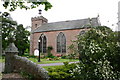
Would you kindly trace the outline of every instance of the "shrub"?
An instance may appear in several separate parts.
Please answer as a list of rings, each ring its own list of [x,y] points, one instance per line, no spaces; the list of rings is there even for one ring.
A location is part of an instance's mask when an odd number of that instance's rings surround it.
[[[55,67],[51,68],[48,68],[50,79],[51,80],[68,80],[72,78],[72,76],[70,72],[68,71],[71,70],[76,67],[76,64],[72,63],[74,64],[67,64],[67,61],[66,63],[67,65],[66,66],[64,65],[59,67],[53,68]]]
[[[71,51],[70,52],[68,56],[69,59],[75,59],[78,55],[79,57],[78,49],[77,51],[78,46],[77,48],[78,45],[74,44],[72,44],[67,48]]]
[[[56,57],[56,56],[52,59],[56,60],[60,60],[60,57]]]
[[[35,76],[24,71],[21,71],[20,74],[25,78],[31,80],[35,79]]]
[[[48,46],[47,53],[48,53],[47,57],[50,58],[54,58],[53,53],[52,55],[51,50],[53,50],[53,47],[52,46]]]
[[[28,56],[31,58],[36,58],[36,56],[32,55]]]
[[[30,55],[27,53],[23,55],[20,56],[24,57],[31,58],[36,58],[36,56],[32,55]]]
[[[76,78],[77,80],[78,76],[80,80],[116,80],[120,79],[120,63],[119,65],[120,57],[120,53],[119,55],[120,49],[120,42],[118,40],[118,35],[109,28],[104,26],[98,26],[100,27],[95,27],[91,29],[87,32],[85,34],[81,35],[78,36],[78,41],[77,39],[76,43],[78,46],[78,51],[80,55],[79,60],[80,58],[81,63],[80,65],[72,70],[73,78]]]
[[[48,56],[46,57],[50,58],[54,58],[54,57],[52,53],[48,53]]]
[[[66,59],[68,57],[65,56],[61,56],[62,59]]]
[[[52,46],[48,46],[48,51],[54,50],[53,49],[53,47]]]
[[[65,72],[59,71],[61,72],[54,72],[48,75],[50,75],[51,76],[50,80],[67,80],[71,78],[70,76],[71,75]]]
[[[57,73],[59,72],[53,72],[48,74],[50,75],[48,76],[51,76],[50,80],[55,79],[59,79],[60,78],[60,74]]]
[[[24,57],[29,57],[31,55],[27,54],[23,53],[25,54],[21,56]]]
[[[70,63],[66,61],[67,62],[63,62],[64,65],[66,66]]]

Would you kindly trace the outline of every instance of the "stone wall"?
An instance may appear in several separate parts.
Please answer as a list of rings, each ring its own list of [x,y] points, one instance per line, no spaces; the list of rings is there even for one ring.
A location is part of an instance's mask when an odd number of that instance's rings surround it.
[[[33,62],[29,60],[25,57],[17,56],[19,55],[14,55],[13,60],[12,58],[13,62],[14,63],[12,63],[14,68],[14,72],[20,72],[18,73],[23,72],[24,72],[28,73],[33,76],[36,78],[34,79],[41,80],[48,80],[49,78],[48,73],[45,69],[40,67],[40,66]]]
[[[4,72],[7,73],[11,73],[16,72],[21,73],[22,72],[32,76],[34,79],[31,80],[48,80],[49,79],[48,72],[43,68],[42,68],[37,64],[29,60],[28,58],[19,56],[16,54],[18,54],[18,50],[16,46],[15,47],[14,43],[10,43],[8,47],[5,49],[5,54],[6,52],[5,57],[5,68]]]
[[[90,30],[88,29],[76,29],[74,30],[70,30],[56,31],[44,32],[40,33],[36,33],[32,34],[31,41],[32,44],[30,46],[30,54],[33,55],[35,49],[38,49],[38,41],[41,34],[44,34],[46,36],[47,40],[47,47],[50,46],[54,47],[52,48],[54,49],[50,52],[54,55],[57,54],[57,44],[56,40],[57,42],[57,37],[60,32],[64,33],[64,34],[66,38],[66,53],[69,54],[69,52],[68,47],[73,43],[72,40],[76,40],[77,39],[76,36],[80,34],[79,33],[83,30]]]

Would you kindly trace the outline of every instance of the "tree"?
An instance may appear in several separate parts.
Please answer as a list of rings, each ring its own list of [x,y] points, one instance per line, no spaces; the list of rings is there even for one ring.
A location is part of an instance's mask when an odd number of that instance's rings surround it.
[[[18,25],[16,29],[14,35],[15,33],[15,41],[16,47],[17,47],[19,51],[19,55],[23,55],[24,54],[26,49],[29,49],[30,44],[28,38],[28,37],[30,34],[30,32],[26,30],[25,29],[21,23],[20,25]]]
[[[120,53],[119,55],[120,49],[120,42],[118,40],[118,34],[114,32],[109,28],[104,26],[98,26],[100,27],[93,28],[89,30],[89,31],[84,34],[80,36],[78,36],[78,40],[76,42],[79,46],[80,61],[80,65],[72,71],[73,76],[79,77],[82,80],[100,80],[112,80],[119,79],[120,77],[120,68],[119,70],[120,65],[119,60],[120,62]]]
[[[4,0],[3,3],[3,7],[8,8],[9,8],[10,11],[13,11],[17,9],[18,6],[20,9],[27,9],[25,10],[29,9],[32,9],[38,7],[40,5],[45,5],[45,8],[44,8],[46,11],[52,7],[52,5],[46,0],[11,0],[13,1],[9,0]]]
[[[2,46],[3,50],[7,47],[10,42],[11,41],[9,41],[12,36],[13,38],[13,34],[15,30],[15,28],[17,24],[17,22],[12,20],[12,19],[9,14],[10,13],[4,12],[0,17],[0,22],[2,23],[0,23],[2,26]]]
[[[0,18],[1,22],[0,20],[2,27],[2,47],[3,49],[1,50],[5,50],[5,49],[9,44],[11,42],[11,38],[14,38],[14,41],[13,41],[17,47],[19,51],[20,56],[21,55],[24,54],[25,50],[28,49],[29,49],[29,42],[28,38],[30,34],[30,32],[26,30],[23,26],[24,25],[19,24],[21,25],[18,25],[17,22],[12,20],[12,18],[11,18],[9,13],[5,12],[1,15],[3,16],[0,16]]]

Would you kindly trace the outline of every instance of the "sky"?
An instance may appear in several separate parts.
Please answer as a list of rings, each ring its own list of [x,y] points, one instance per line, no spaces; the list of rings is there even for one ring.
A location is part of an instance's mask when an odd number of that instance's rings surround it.
[[[11,16],[13,19],[14,20],[18,22],[18,24],[22,24],[26,27],[27,26],[31,26],[31,18],[34,17],[39,16],[38,11],[40,9],[42,9],[42,16],[43,16],[48,19],[48,22],[54,22],[70,20],[75,20],[79,19],[90,18],[97,17],[99,14],[99,18],[102,26],[103,25],[110,27],[110,28],[115,31],[117,29],[118,15],[118,3],[120,0],[48,0],[53,6],[52,8],[47,11],[44,11],[44,6],[41,6],[37,8],[31,10],[27,10],[27,11],[23,9],[22,10],[18,8],[16,11],[12,12],[10,12]],[[8,11],[9,10],[5,10],[0,4],[0,10],[4,11]]]

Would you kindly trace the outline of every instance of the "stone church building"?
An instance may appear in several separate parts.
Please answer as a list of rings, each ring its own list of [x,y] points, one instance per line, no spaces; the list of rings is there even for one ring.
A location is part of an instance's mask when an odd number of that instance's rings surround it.
[[[33,55],[35,50],[38,49],[41,53],[46,54],[47,54],[46,51],[47,53],[47,48],[48,46],[52,46],[53,48],[52,52],[50,52],[54,55],[59,54],[63,54],[63,55],[67,53],[69,53],[68,46],[70,46],[72,44],[72,40],[76,40],[76,39],[75,35],[76,36],[85,32],[85,31],[90,29],[90,24],[92,27],[96,27],[100,25],[100,23],[98,19],[98,17],[94,18],[91,18],[76,20],[62,21],[58,22],[48,23],[48,21],[45,17],[41,16],[36,17],[32,18],[31,19],[32,26],[31,28],[30,45],[30,54]]]

